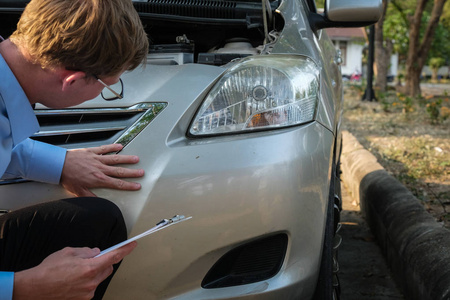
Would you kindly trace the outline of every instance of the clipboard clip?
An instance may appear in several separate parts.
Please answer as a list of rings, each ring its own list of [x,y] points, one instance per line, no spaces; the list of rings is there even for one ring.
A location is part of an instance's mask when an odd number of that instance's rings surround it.
[[[192,216],[188,217],[186,217],[183,215],[176,215],[169,219],[164,219],[157,223],[156,226],[160,226],[159,228],[169,225],[172,225],[180,222],[185,221],[192,218]]]

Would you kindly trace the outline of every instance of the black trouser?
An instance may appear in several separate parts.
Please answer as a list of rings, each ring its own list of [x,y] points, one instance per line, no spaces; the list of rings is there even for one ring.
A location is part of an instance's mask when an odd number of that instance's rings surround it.
[[[44,258],[53,253],[66,247],[85,247],[105,249],[126,239],[126,226],[119,208],[110,201],[99,198],[90,198],[86,197],[60,200],[35,205],[14,211],[0,216],[0,271],[12,271],[16,272],[34,267],[41,263]],[[98,286],[94,299],[102,299],[113,274]],[[118,264],[114,268],[114,272],[118,269]]]

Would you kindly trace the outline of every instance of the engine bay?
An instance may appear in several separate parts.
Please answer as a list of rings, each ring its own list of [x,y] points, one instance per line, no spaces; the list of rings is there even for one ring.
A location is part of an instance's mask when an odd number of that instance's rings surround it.
[[[276,10],[283,0],[133,0],[133,4],[139,15],[149,38],[150,44],[148,63],[153,64],[165,64],[169,65],[191,63],[197,63],[221,66],[233,60],[252,55],[270,53],[270,45],[276,41],[281,30],[284,26],[284,20]],[[25,0],[15,1],[6,0],[2,2],[0,9],[0,33],[5,39],[13,32],[24,8],[29,1]]]
[[[280,1],[259,0],[253,1],[202,1],[194,0],[160,1],[149,0],[151,1],[133,1],[140,16],[150,41],[150,47],[148,63],[153,64],[166,64],[171,65],[176,64],[197,63],[220,66],[226,64],[232,60],[264,53],[269,53],[270,46],[276,39],[284,24],[283,18],[275,11]]]

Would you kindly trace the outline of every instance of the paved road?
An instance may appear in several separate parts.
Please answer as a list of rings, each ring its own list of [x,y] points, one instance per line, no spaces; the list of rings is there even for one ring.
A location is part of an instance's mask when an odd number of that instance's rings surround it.
[[[445,95],[445,93],[450,93],[450,84],[443,84],[422,83],[420,84],[423,95],[424,94],[433,95]]]
[[[342,289],[341,300],[381,300],[404,299],[393,280],[384,258],[374,238],[362,217],[359,206],[354,203],[352,198],[347,192],[343,185],[343,210],[341,217],[342,227],[340,233],[343,238],[343,241],[339,249],[340,279]]]
[[[445,94],[449,94],[450,96],[450,84],[448,83],[421,83],[420,85],[423,96],[429,95],[440,96],[444,96]],[[390,86],[395,86],[395,82],[391,82],[393,83],[389,83]]]

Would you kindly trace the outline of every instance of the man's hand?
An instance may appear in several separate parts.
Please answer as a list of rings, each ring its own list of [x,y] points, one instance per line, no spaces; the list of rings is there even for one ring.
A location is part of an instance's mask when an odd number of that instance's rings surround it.
[[[136,178],[144,176],[144,170],[140,169],[132,169],[114,166],[120,164],[136,164],[139,160],[138,156],[128,155],[102,155],[119,151],[124,147],[119,144],[112,144],[98,147],[74,150],[67,151],[66,157],[61,176],[61,183],[64,188],[70,192],[78,196],[96,196],[90,190],[90,188],[107,188],[123,190],[139,190],[142,186],[138,183],[125,181],[119,178]]]
[[[92,299],[98,285],[112,273],[113,269],[112,265],[118,263],[136,247],[137,243],[133,242],[97,258],[93,258],[101,251],[97,248],[65,248],[50,255],[39,265],[33,268],[15,273],[13,296],[13,300],[32,299],[38,300],[41,299],[55,299],[59,300],[72,299]]]

